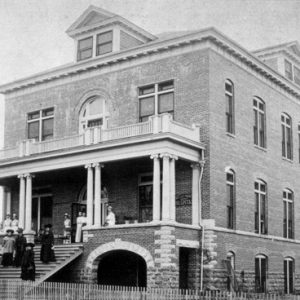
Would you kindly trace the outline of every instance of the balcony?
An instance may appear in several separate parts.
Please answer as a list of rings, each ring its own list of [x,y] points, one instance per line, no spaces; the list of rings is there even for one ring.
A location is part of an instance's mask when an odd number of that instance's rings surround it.
[[[161,115],[150,117],[148,121],[119,127],[105,129],[100,126],[99,127],[87,128],[83,134],[76,135],[63,138],[40,142],[33,140],[25,140],[20,142],[16,147],[10,148],[6,148],[0,151],[0,160],[6,160],[21,157],[28,157],[30,156],[54,151],[79,147],[85,147],[106,142],[131,138],[159,134],[169,134],[177,136],[189,141],[200,143],[200,127],[195,125],[190,126],[174,121],[170,114],[163,114]]]

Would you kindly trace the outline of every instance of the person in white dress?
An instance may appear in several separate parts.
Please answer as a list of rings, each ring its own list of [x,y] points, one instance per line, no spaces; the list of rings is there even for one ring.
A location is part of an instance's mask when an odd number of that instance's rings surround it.
[[[64,244],[68,244],[71,243],[71,222],[70,217],[68,213],[65,213],[64,216],[64,236],[65,238],[63,242]]]
[[[19,224],[19,221],[17,216],[16,213],[13,213],[11,224],[11,227],[14,231],[14,233],[17,233],[18,228]]]
[[[76,229],[75,241],[76,243],[80,243],[82,240],[82,228],[83,224],[85,221],[84,217],[82,216],[82,212],[79,212],[76,221],[77,226]]]
[[[107,226],[111,226],[115,225],[116,222],[115,215],[112,210],[112,206],[108,206],[107,211],[108,209],[108,213],[105,221],[105,225]]]
[[[3,222],[3,231],[6,232],[9,228],[10,230],[12,225],[12,221],[10,215],[10,214],[7,214],[5,220]]]

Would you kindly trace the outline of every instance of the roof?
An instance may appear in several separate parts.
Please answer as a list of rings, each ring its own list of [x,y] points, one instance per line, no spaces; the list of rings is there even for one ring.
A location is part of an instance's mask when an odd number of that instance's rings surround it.
[[[276,52],[283,51],[281,50],[291,51],[292,53],[300,58],[300,44],[297,42],[299,41],[293,41],[289,42],[277,45],[264,48],[253,51],[253,53],[259,56],[264,55],[272,54]]]

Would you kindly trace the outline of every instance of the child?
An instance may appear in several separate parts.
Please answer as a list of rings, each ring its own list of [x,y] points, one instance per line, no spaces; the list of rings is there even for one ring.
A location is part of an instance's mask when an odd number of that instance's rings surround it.
[[[4,267],[13,265],[13,257],[15,245],[15,239],[13,236],[13,229],[7,229],[6,231],[7,235],[4,237],[2,245],[3,249],[3,253],[2,264]]]

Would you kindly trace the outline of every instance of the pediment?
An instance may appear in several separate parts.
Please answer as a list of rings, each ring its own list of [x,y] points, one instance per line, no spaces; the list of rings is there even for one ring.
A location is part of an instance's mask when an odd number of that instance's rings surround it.
[[[81,24],[80,23],[76,29],[87,26],[92,25],[103,22],[104,21],[110,18],[103,14],[100,14],[95,12],[91,12],[84,20]]]
[[[300,57],[300,46],[298,42],[295,42],[288,47],[290,51],[299,57]]]

